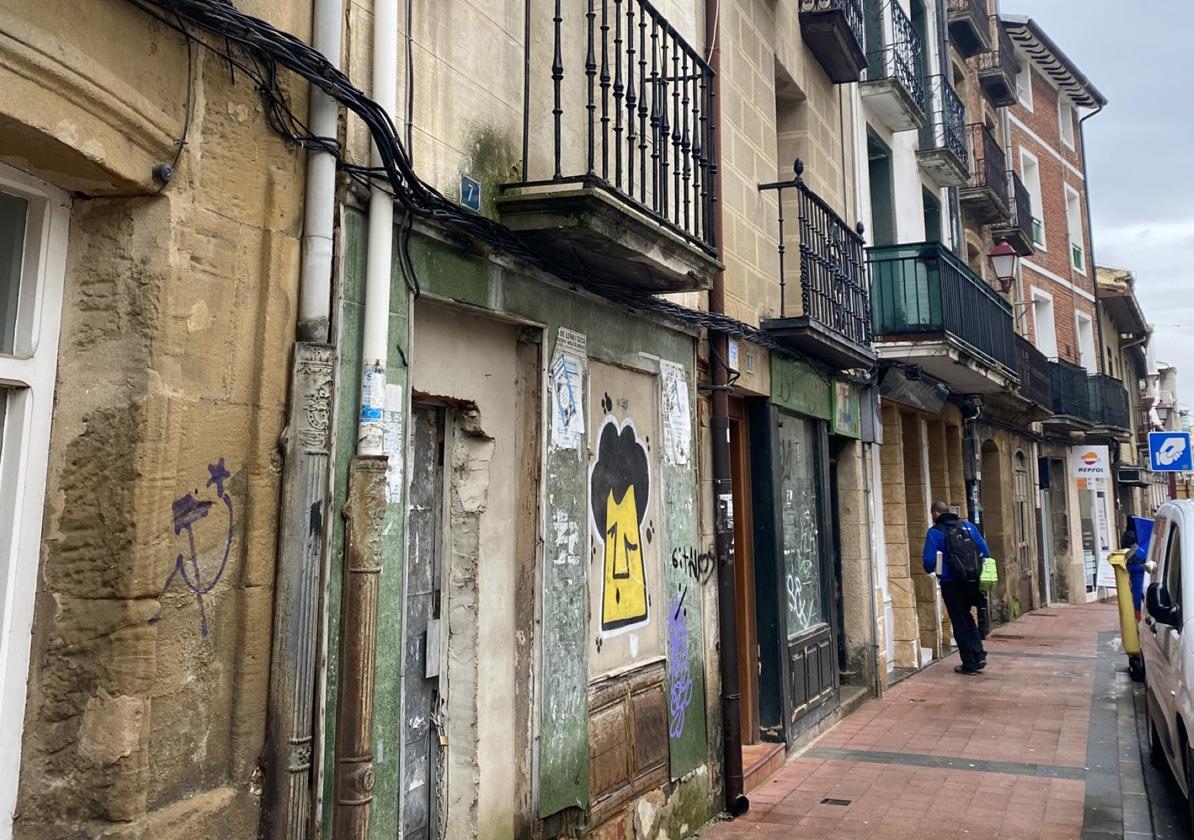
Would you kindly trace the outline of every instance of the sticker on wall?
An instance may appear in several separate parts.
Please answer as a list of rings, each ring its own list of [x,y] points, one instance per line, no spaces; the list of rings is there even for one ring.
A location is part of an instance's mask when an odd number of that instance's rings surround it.
[[[385,409],[383,415],[383,450],[388,457],[386,476],[386,492],[388,504],[401,504],[404,486],[404,458],[405,452],[402,429],[403,413],[405,394],[403,387],[399,385],[387,384],[385,388]]]
[[[691,418],[686,373],[683,365],[661,360],[660,367],[662,382],[662,391],[664,454],[669,463],[675,465],[686,465],[689,460],[691,441]]]
[[[550,371],[552,395],[552,414],[551,441],[554,448],[561,449],[578,449],[584,430],[582,381],[587,350],[585,335],[560,327]]]
[[[590,509],[594,535],[602,558],[602,591],[600,609],[600,627],[602,633],[618,632],[643,625],[648,621],[649,602],[644,555],[643,526],[650,496],[650,473],[647,450],[631,420],[620,421],[608,415],[599,428],[597,454],[590,476]]]

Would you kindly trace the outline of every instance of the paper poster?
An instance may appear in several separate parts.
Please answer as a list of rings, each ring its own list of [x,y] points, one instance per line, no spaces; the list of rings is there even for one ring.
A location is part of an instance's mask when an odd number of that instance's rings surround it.
[[[404,485],[404,467],[405,445],[402,424],[405,396],[404,388],[397,385],[387,384],[385,388],[385,409],[383,417],[383,450],[388,457],[386,483],[387,503],[392,504],[401,504]]]
[[[583,401],[583,376],[585,361],[587,357],[587,341],[585,335],[560,327],[555,351],[549,372],[552,392],[552,411],[551,442],[554,447],[560,449],[578,449],[584,432]]]
[[[1097,565],[1096,588],[1114,588],[1117,586],[1115,572],[1108,559],[1109,554],[1101,554]]]
[[[674,465],[686,465],[689,460],[691,445],[691,414],[685,369],[682,365],[661,360],[660,366],[663,388],[662,400],[663,418],[664,454],[668,462]]]

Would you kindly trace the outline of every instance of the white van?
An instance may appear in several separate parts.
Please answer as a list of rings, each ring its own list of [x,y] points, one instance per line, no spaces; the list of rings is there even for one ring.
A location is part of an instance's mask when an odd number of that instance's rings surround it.
[[[1160,769],[1169,768],[1186,794],[1194,818],[1194,617],[1194,568],[1184,569],[1183,564],[1194,564],[1194,501],[1182,500],[1165,503],[1156,516],[1147,557],[1152,574],[1146,591],[1140,631],[1141,649],[1145,664],[1145,677],[1152,763]]]

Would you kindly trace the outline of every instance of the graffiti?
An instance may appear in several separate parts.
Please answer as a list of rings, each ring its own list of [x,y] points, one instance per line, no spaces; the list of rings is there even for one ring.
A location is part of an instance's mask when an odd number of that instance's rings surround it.
[[[787,607],[787,629],[790,636],[807,630],[822,621],[819,520],[817,514],[818,500],[815,479],[815,463],[811,446],[812,432],[804,422],[786,419],[779,429],[778,451],[783,532],[782,537]]]
[[[672,552],[671,561],[673,569],[682,570],[695,581],[703,585],[710,580],[715,570],[715,560],[712,554],[706,552],[698,553],[692,547],[678,548]]]
[[[682,604],[687,590],[683,589],[674,598],[669,609],[668,620],[668,658],[671,671],[671,684],[669,694],[670,724],[669,733],[672,738],[679,738],[683,735],[686,713],[692,699],[693,682],[691,676],[688,647],[688,631],[686,623],[686,610]]]
[[[633,422],[628,419],[620,422],[608,415],[602,423],[598,436],[597,456],[590,477],[590,507],[594,535],[602,547],[603,568],[600,622],[602,633],[646,624],[649,609],[645,564],[643,554],[643,523],[650,494],[650,473],[646,448],[639,439]]]
[[[226,507],[228,518],[227,531],[222,557],[219,564],[205,582],[194,531],[196,525],[207,518],[215,502],[196,498],[199,494],[198,490],[183,495],[172,503],[174,534],[180,537],[185,530],[187,537],[187,551],[176,556],[173,568],[166,580],[159,597],[159,602],[177,578],[181,578],[185,587],[196,596],[199,614],[201,637],[207,638],[209,630],[204,598],[219,582],[227,566],[233,537],[234,524],[232,499],[225,489],[225,481],[231,477],[221,456],[217,464],[208,464],[209,478],[204,488],[215,486],[215,495]],[[147,623],[154,623],[161,617],[161,604],[157,612]]]

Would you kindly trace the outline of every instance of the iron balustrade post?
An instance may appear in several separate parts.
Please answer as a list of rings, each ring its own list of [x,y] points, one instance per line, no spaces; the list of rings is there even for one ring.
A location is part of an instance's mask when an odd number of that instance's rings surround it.
[[[614,0],[614,72],[613,89],[614,129],[615,185],[620,189],[622,185],[623,163],[622,147],[623,119],[623,101],[625,93],[623,74],[622,47],[623,42],[622,31],[622,0]]]
[[[554,97],[553,117],[554,121],[554,179],[562,179],[561,141],[562,123],[562,82],[564,74],[561,39],[562,21],[561,0],[556,0],[553,20],[554,28],[554,51],[551,77],[553,81]]]
[[[636,146],[635,126],[636,128],[637,95],[634,79],[635,55],[635,0],[627,0],[627,77],[626,89],[627,131],[626,169],[627,173],[627,194],[634,196],[634,179],[635,171],[633,154]]]
[[[595,172],[595,113],[596,109],[595,94],[597,64],[595,50],[595,23],[596,17],[595,0],[588,0],[588,7],[586,15],[587,23],[587,46],[585,72],[587,83],[587,175],[592,176]]]

